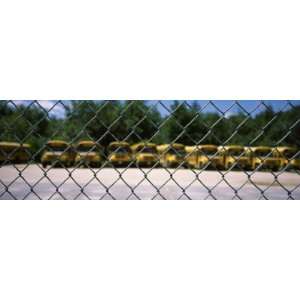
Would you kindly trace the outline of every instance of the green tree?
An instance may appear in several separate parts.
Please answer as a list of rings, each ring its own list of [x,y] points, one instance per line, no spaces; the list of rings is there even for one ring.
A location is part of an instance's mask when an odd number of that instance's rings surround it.
[[[238,114],[233,115],[229,117],[228,121],[227,130],[231,138],[228,142],[228,144],[247,145],[253,140],[257,131],[255,127],[255,123],[252,117],[248,116],[244,113],[240,111]]]
[[[67,119],[66,124],[66,132],[70,139],[79,140],[85,138],[91,138],[98,141],[101,145],[107,146],[109,143],[122,135],[124,128],[120,122],[116,121],[120,113],[121,105],[118,101],[86,101],[76,102],[75,100],[67,110],[66,115]]]
[[[146,102],[141,100],[142,101],[126,101],[122,108],[122,115],[121,124],[124,124],[125,131],[123,137],[124,139],[129,133],[130,135],[128,141],[132,143],[139,142],[143,140],[150,140],[157,143],[162,142],[162,136],[156,134],[158,130],[158,127],[162,121],[161,117],[157,109],[146,104]]]
[[[191,105],[184,102],[175,101],[171,106],[171,110],[173,111],[172,115],[168,117],[168,121],[166,123],[166,129],[168,138],[168,142],[174,142],[182,143],[188,145],[192,145],[199,140],[204,134],[206,129],[203,123],[203,115],[199,113],[200,108],[197,102],[193,102]]]
[[[1,103],[1,120],[0,124],[1,132],[1,140],[9,141],[14,142],[22,142],[31,144],[32,153],[37,153],[34,158],[39,159],[39,151],[45,142],[48,136],[49,120],[45,112],[39,107],[32,104],[27,105],[29,106],[22,105],[7,107],[5,108]]]

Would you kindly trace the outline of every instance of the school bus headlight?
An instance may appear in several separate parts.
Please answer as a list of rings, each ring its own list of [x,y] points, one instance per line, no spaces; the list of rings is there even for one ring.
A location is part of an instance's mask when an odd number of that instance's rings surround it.
[[[89,158],[93,161],[100,161],[101,159],[99,155],[94,155]]]
[[[60,157],[61,160],[63,161],[67,161],[68,159],[68,155],[66,154],[62,154]]]
[[[42,160],[44,161],[48,161],[54,159],[56,156],[50,153],[46,153],[42,156]]]
[[[167,160],[170,162],[176,162],[180,159],[174,155],[167,157]]]
[[[118,160],[115,154],[112,154],[109,158],[109,160],[114,162]]]

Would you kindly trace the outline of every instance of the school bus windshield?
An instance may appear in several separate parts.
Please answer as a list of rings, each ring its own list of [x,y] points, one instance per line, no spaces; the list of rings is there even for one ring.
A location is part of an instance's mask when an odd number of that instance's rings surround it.
[[[213,155],[217,153],[217,149],[211,148],[212,149],[207,148],[206,149],[202,149],[200,150],[200,154],[209,155]]]
[[[239,156],[243,154],[244,150],[242,149],[231,149],[227,150],[228,154],[234,156]]]
[[[177,150],[173,148],[171,148],[166,152],[169,154],[175,155],[181,157],[185,156],[185,152],[184,151],[180,149],[179,151],[179,149]]]
[[[271,150],[267,149],[259,149],[261,150],[256,150],[254,153],[255,156],[265,156],[269,155]]]
[[[284,152],[284,157],[289,159],[294,158],[298,158],[300,157],[300,153],[296,153],[298,152],[295,150],[288,150]]]
[[[96,151],[96,146],[92,144],[88,144],[86,145],[82,144],[78,146],[77,149],[79,152],[83,152]]]
[[[1,154],[4,155],[8,155],[12,153],[15,153],[16,152],[16,148],[14,149],[15,148],[7,149],[9,148],[0,147],[0,156]]]
[[[63,144],[61,145],[54,145],[56,146],[52,145],[47,145],[47,149],[50,151],[64,151],[66,150],[68,146]]]
[[[146,148],[143,148],[137,152],[145,153],[149,153],[154,154],[156,153],[156,150],[153,148],[149,147],[144,147]]]
[[[129,146],[127,147],[123,146],[119,147],[115,146],[116,147],[111,147],[110,151],[115,153],[122,154],[126,154],[131,152],[131,150]]]

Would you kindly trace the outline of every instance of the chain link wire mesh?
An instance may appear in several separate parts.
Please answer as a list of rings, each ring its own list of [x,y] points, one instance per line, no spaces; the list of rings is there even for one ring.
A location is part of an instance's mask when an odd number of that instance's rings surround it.
[[[300,194],[300,101],[110,101],[70,101],[0,101],[0,199],[300,199]]]

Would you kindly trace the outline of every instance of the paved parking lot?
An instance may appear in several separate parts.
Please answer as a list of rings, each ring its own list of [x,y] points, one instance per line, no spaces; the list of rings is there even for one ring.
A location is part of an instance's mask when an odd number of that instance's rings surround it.
[[[300,174],[288,172],[278,175],[278,182],[274,181],[274,175],[268,172],[258,172],[254,174],[235,171],[229,173],[213,171],[201,171],[182,169],[177,170],[173,169],[138,169],[134,168],[126,169],[115,169],[111,168],[97,169],[76,169],[70,168],[66,170],[57,168],[53,169],[44,169],[39,165],[18,165],[17,169],[12,166],[0,167],[0,199],[36,199],[40,198],[45,199],[136,199],[214,199],[262,199],[262,190],[267,199],[286,199],[290,197],[300,200]],[[8,185],[8,190],[4,187]]]

